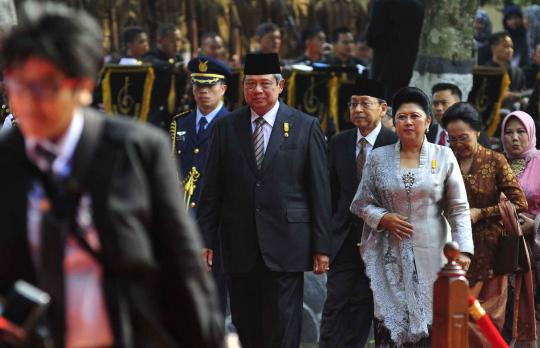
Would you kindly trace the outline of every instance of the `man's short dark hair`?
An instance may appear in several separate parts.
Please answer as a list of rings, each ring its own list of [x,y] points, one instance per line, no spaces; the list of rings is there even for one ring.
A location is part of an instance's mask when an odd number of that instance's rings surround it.
[[[268,23],[263,23],[258,26],[257,27],[255,31],[255,36],[259,38],[261,38],[266,35],[270,33],[272,33],[279,30],[279,27],[275,24],[271,22],[266,22]]]
[[[302,45],[305,47],[306,41],[315,37],[321,32],[323,32],[323,29],[319,26],[311,26],[307,27],[302,31],[301,38]]]
[[[95,80],[103,55],[101,29],[95,20],[88,14],[82,10],[72,9],[62,4],[50,2],[39,3],[32,1],[23,4],[21,8],[19,25],[12,30],[6,37],[1,49],[2,69],[8,69],[22,65],[30,58],[40,58],[49,62],[59,69],[68,77],[89,77]]]
[[[450,91],[452,95],[456,96],[458,99],[458,101],[461,101],[462,97],[462,93],[458,86],[455,85],[451,83],[436,83],[432,88],[432,95],[433,95],[437,92],[448,90]]]
[[[168,35],[168,34],[173,33],[177,30],[179,30],[179,28],[173,24],[171,23],[164,23],[160,24],[157,31],[157,35],[158,39],[161,39]]]
[[[143,28],[139,26],[128,26],[123,29],[122,34],[122,42],[124,46],[135,41],[138,35],[145,32]]]
[[[509,33],[505,31],[500,31],[502,32],[498,32],[491,35],[489,39],[489,44],[490,46],[494,46],[496,45],[502,40],[507,37],[510,37]]]
[[[333,43],[337,43],[339,39],[340,34],[344,34],[351,33],[352,35],[352,31],[347,27],[344,26],[340,27],[339,27],[334,30],[331,37],[331,42]]]

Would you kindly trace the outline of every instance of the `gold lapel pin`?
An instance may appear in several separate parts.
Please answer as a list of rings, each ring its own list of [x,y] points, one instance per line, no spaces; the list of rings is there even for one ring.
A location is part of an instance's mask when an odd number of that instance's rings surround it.
[[[432,160],[431,163],[432,172],[434,175],[436,171],[436,167],[437,165],[436,160]]]
[[[288,137],[289,135],[289,123],[287,122],[285,122],[283,126],[284,133],[284,137]]]

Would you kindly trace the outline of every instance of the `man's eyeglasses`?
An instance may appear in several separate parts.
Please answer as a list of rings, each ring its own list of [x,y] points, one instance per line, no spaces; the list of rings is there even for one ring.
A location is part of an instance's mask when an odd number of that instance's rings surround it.
[[[465,143],[469,141],[470,140],[470,136],[466,134],[462,134],[462,135],[455,137],[448,137],[448,142],[452,144],[454,144],[458,142],[461,143]]]
[[[5,78],[4,83],[9,94],[13,96],[23,94],[29,92],[34,97],[41,99],[49,99],[55,97],[62,87],[75,87],[79,80],[67,78],[60,80],[45,80],[37,82],[29,81],[22,81],[10,78]]]
[[[268,90],[276,86],[276,83],[271,81],[263,81],[259,83],[255,81],[247,81],[243,84],[245,84],[245,88],[249,90],[254,90],[259,84],[264,90]]]
[[[373,109],[378,105],[381,103],[369,101],[362,101],[360,102],[348,102],[347,104],[351,109],[355,109],[359,106],[363,107],[362,108],[362,109],[366,109],[368,110]]]

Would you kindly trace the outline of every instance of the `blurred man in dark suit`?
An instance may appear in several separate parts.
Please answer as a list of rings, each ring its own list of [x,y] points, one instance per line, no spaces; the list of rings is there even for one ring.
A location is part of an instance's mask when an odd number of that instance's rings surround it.
[[[55,347],[221,347],[223,340],[223,326],[214,287],[200,261],[200,243],[195,226],[182,207],[175,163],[167,137],[155,128],[119,118],[111,118],[86,107],[90,102],[101,55],[101,34],[97,23],[88,15],[56,3],[28,3],[24,4],[21,22],[4,40],[1,54],[8,94],[17,112],[19,126],[3,134],[0,140],[0,180],[11,183],[0,195],[0,217],[3,223],[0,238],[0,295],[5,296],[16,280],[22,279],[38,286],[52,297],[45,322]],[[27,346],[38,347],[38,343],[30,342]]]

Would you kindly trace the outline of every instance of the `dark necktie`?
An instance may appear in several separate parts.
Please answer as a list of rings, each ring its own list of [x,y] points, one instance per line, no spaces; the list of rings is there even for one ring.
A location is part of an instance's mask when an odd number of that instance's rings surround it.
[[[446,131],[443,130],[440,135],[440,138],[438,144],[444,146],[446,146]]]
[[[197,142],[199,142],[202,138],[206,131],[206,126],[208,123],[206,117],[201,117],[198,124],[198,130],[196,136]]]
[[[259,117],[255,120],[256,124],[255,130],[253,134],[253,139],[255,156],[257,167],[260,171],[261,166],[264,156],[264,137],[263,128],[265,121],[263,117]]]
[[[65,308],[64,299],[64,274],[63,269],[64,251],[66,236],[65,224],[62,219],[63,209],[61,205],[60,192],[60,187],[54,177],[52,170],[52,164],[56,156],[46,149],[39,145],[35,149],[37,154],[43,162],[47,163],[47,171],[41,175],[41,182],[46,193],[42,198],[39,207],[42,218],[40,229],[40,252],[39,262],[40,266],[38,276],[40,287],[51,296],[51,306],[49,310],[50,328],[54,334],[64,333],[65,329],[64,312]],[[62,339],[55,335],[56,340]]]
[[[365,138],[361,138],[359,141],[360,146],[360,150],[356,160],[356,164],[357,176],[359,182],[361,181],[362,175],[363,170],[366,158],[366,147],[367,141]]]

